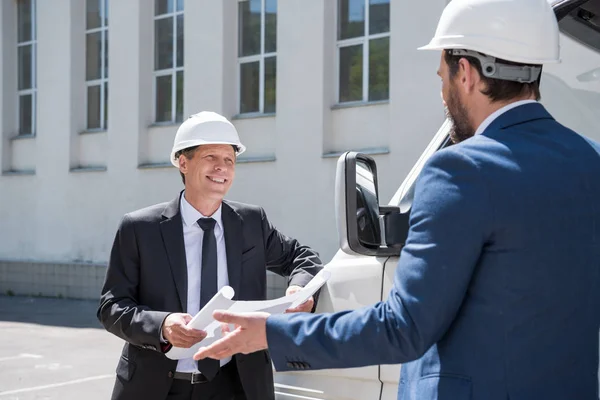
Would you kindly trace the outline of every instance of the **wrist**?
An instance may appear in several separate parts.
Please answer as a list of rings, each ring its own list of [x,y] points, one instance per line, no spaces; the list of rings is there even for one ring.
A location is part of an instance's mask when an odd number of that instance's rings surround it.
[[[169,340],[165,337],[164,332],[165,327],[165,323],[170,314],[167,314],[163,320],[159,329],[159,340],[161,344],[169,344]]]

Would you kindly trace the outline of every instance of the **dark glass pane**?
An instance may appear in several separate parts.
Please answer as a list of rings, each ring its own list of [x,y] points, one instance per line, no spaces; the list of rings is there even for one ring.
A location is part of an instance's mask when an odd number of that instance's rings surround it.
[[[176,23],[177,25],[177,46],[176,63],[177,67],[183,66],[184,60],[184,15],[178,15]]]
[[[18,18],[18,42],[26,42],[32,40],[32,10],[33,12],[32,4],[32,0],[22,0],[17,2],[18,6],[18,12],[17,10]]]
[[[260,37],[261,39],[261,0],[249,0],[238,3],[239,17],[239,56],[246,56],[260,54],[261,48]]]
[[[100,7],[103,0],[86,0],[86,29],[92,29],[97,28],[101,26],[101,14]]]
[[[108,26],[109,7],[109,1],[111,0],[102,0],[103,2],[104,11],[103,12],[103,26]]]
[[[173,68],[173,18],[164,18],[155,21],[155,70],[159,70]]]
[[[338,30],[338,39],[341,40],[351,38],[365,36],[365,0],[338,0],[338,19],[339,23]]]
[[[32,124],[33,118],[33,96],[30,94],[19,96],[19,134],[30,134],[34,133]]]
[[[33,45],[26,45],[18,47],[18,89],[23,90],[32,88],[33,81],[32,80],[33,62],[32,57],[32,53]]]
[[[340,70],[339,93],[339,99],[340,103],[354,101],[361,101],[363,97],[363,45],[352,46],[344,47],[340,49]]]
[[[156,122],[164,122],[172,120],[172,75],[167,75],[165,76],[160,76],[156,78]]]
[[[240,96],[240,113],[260,112],[259,103],[259,74],[260,66],[258,60],[257,62],[253,62],[241,64],[240,69],[240,81],[241,85]]]
[[[385,100],[389,99],[389,37],[378,39],[369,41],[369,101]]]
[[[155,0],[155,15],[159,15],[164,14],[171,13],[175,10],[173,9],[174,5],[174,0]]]
[[[369,28],[370,34],[386,33],[390,31],[390,0],[370,0],[369,21]]]
[[[277,26],[277,0],[266,0],[265,21],[265,52],[267,53],[276,52]]]
[[[560,31],[578,42],[587,46],[598,53],[600,50],[600,0],[592,0],[580,5],[560,20],[559,25]],[[592,70],[579,77],[578,80],[590,82],[594,80],[598,72]]]
[[[103,128],[107,130],[108,124],[108,82],[105,82],[104,85],[104,116],[103,114],[104,119],[104,123]]]
[[[175,117],[177,122],[183,121],[184,91],[184,71],[179,71],[176,75],[176,115]]]
[[[103,31],[103,36],[105,41],[104,54],[104,77],[107,78],[108,76],[108,57],[109,53],[108,48],[109,44],[108,39],[108,33],[105,29],[105,31]]]
[[[276,110],[276,57],[270,57],[265,59],[265,76],[264,80],[265,84],[264,93],[264,113],[274,113]]]
[[[97,129],[101,128],[101,85],[96,85],[94,86],[89,86],[87,89],[87,129]]]
[[[93,80],[101,78],[101,44],[102,32],[96,32],[92,33],[88,33],[86,36],[86,80]]]
[[[183,11],[184,7],[184,0],[177,0],[176,11]]]

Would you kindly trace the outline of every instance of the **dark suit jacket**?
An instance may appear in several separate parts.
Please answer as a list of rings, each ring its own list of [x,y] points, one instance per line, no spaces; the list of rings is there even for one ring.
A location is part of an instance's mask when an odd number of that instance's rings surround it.
[[[393,286],[386,301],[359,310],[325,315],[271,316],[267,322],[268,343],[277,370],[334,368],[403,363],[398,398],[402,400],[529,400],[598,399],[598,383],[600,310],[600,145],[587,140],[556,122],[540,104],[526,104],[508,111],[492,122],[485,132],[434,154],[424,168],[417,182],[407,242],[401,253]]]
[[[187,308],[187,269],[179,196],[173,201],[145,208],[125,215],[116,234],[97,315],[104,327],[110,332],[126,341],[117,369],[117,377],[112,398],[116,400],[127,399],[163,400],[167,396],[178,361],[168,359],[161,351],[160,330],[165,317],[171,312],[184,312]],[[266,269],[287,277],[290,285],[305,286],[321,268],[321,261],[314,251],[277,231],[269,222],[262,207],[224,201],[222,207],[222,217],[226,249],[229,284],[235,291],[235,300],[261,300],[266,298]],[[274,399],[272,368],[269,353],[262,351],[252,354],[235,356],[241,381],[244,387],[248,400]]]

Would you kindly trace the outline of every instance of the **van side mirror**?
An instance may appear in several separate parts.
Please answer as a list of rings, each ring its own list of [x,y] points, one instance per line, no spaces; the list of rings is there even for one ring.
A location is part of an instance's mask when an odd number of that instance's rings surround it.
[[[339,157],[336,174],[336,215],[341,249],[347,253],[374,256],[385,256],[398,255],[406,237],[408,226],[407,216],[400,213],[399,207],[387,206],[379,206],[379,199],[376,162],[370,157],[361,153],[347,152]],[[401,234],[395,233],[399,227]]]

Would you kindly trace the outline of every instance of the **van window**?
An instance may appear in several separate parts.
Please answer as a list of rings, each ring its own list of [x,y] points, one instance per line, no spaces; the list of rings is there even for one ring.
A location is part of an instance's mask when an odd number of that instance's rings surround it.
[[[566,35],[600,53],[600,0],[590,0],[583,4],[573,10],[559,22],[560,30]]]

